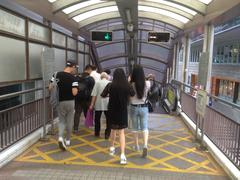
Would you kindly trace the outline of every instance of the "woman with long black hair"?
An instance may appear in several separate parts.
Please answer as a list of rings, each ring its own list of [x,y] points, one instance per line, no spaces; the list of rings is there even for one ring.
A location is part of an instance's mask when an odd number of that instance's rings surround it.
[[[117,68],[114,72],[113,77],[113,81],[106,86],[101,95],[102,97],[106,97],[109,95],[108,113],[110,122],[111,130],[111,140],[110,151],[110,155],[114,155],[115,151],[115,147],[114,145],[117,131],[119,133],[120,141],[120,147],[121,151],[120,160],[120,164],[127,164],[127,160],[125,154],[125,136],[124,129],[128,127],[128,114],[127,107],[129,99],[130,96],[134,96],[134,92],[127,80],[124,72],[122,68]]]
[[[141,131],[143,132],[143,143],[144,141],[142,157],[146,158],[147,154],[148,136],[149,135],[148,128],[148,107],[146,101],[148,92],[150,88],[150,83],[148,83],[145,79],[145,75],[142,66],[138,65],[135,65],[133,69],[130,82],[135,92],[135,96],[132,97],[130,101],[130,116],[132,123],[132,128],[135,138],[135,143],[134,150],[138,151],[140,150],[139,146],[138,137],[138,132]]]

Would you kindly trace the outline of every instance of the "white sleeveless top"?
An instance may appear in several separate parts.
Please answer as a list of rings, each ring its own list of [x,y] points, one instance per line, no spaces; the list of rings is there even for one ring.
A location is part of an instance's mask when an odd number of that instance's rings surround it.
[[[134,91],[135,91],[135,95],[132,97],[130,97],[130,104],[145,104],[146,98],[147,98],[147,94],[150,88],[150,81],[145,81],[145,85],[144,94],[142,98],[140,99],[138,99],[136,90],[135,85],[135,83],[132,83]]]

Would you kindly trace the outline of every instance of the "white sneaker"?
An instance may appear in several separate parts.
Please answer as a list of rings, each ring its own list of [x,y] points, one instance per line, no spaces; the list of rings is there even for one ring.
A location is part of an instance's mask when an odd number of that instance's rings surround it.
[[[70,146],[70,140],[66,140],[65,138],[65,142],[66,146]]]
[[[125,155],[123,154],[121,154],[120,159],[120,164],[124,165],[127,164],[127,160]]]
[[[110,147],[109,152],[109,153],[112,157],[115,153],[115,147]]]
[[[62,137],[59,137],[58,141],[59,147],[60,149],[65,151],[66,150],[66,146]]]

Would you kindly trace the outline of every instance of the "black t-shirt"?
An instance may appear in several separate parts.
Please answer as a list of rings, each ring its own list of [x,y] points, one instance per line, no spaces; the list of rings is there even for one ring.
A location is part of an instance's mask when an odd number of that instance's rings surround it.
[[[77,89],[78,87],[78,83],[76,79],[72,74],[65,72],[58,72],[57,75],[57,79],[59,79],[58,85],[59,89],[59,101],[74,100],[74,97],[72,93],[72,88],[76,87]]]

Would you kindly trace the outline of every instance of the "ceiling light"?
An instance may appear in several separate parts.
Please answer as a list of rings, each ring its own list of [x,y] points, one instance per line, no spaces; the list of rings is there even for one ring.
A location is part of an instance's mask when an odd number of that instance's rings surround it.
[[[212,0],[197,0],[203,3],[208,5]]]
[[[90,11],[86,12],[74,17],[73,19],[78,22],[79,22],[88,18],[102,14],[106,13],[111,12],[117,11],[118,13],[118,7],[116,6],[110,6],[108,7],[100,8]]]
[[[149,1],[159,3],[173,7],[174,7],[190,14],[195,15],[197,14],[197,12],[190,9],[186,7],[179,5],[175,3],[163,0],[146,0]]]
[[[47,0],[51,3],[52,3],[58,0]]]
[[[129,9],[126,9],[125,13],[126,11],[127,22],[130,23],[132,22],[130,10]]]
[[[175,13],[173,13],[173,12],[158,8],[151,7],[147,6],[138,6],[138,10],[141,11],[143,11],[155,13],[167,16],[182,22],[182,23],[186,23],[190,20],[188,19],[187,18]]]
[[[63,9],[63,12],[67,14],[68,14],[82,8],[95,4],[103,2],[100,0],[90,0],[88,1],[82,2],[75,5],[69,7],[65,9]]]

